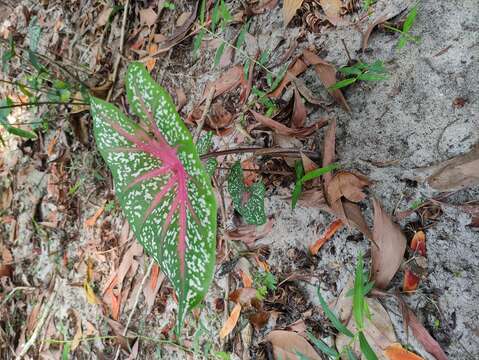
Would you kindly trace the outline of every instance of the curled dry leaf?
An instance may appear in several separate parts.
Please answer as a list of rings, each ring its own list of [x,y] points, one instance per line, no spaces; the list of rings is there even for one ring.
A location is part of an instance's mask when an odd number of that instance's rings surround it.
[[[149,27],[153,26],[155,24],[158,17],[157,13],[154,11],[152,7],[150,7],[145,9],[141,9],[139,14],[140,18],[140,23]]]
[[[208,96],[210,90],[214,85],[215,89],[214,97],[213,99],[225,93],[234,89],[239,86],[242,82],[243,77],[243,68],[240,64],[231,68],[225,72],[217,79],[208,83],[205,88],[200,104],[204,102]]]
[[[315,70],[318,75],[320,80],[334,99],[342,106],[344,110],[350,112],[351,110],[340,89],[331,89],[329,88],[337,82],[336,77],[336,68],[331,64],[323,60],[318,56],[312,52],[308,50],[303,50],[303,57],[306,63],[310,65],[315,65]]]
[[[292,118],[291,123],[293,128],[302,128],[304,125],[307,115],[307,110],[296,87],[295,86],[294,93],[294,102]]]
[[[270,218],[266,223],[266,224],[258,226],[254,225],[243,225],[239,227],[232,231],[230,231],[225,234],[225,238],[229,240],[241,241],[248,245],[253,243],[258,240],[264,237],[271,232],[274,223],[274,219]]]
[[[403,348],[401,344],[397,343],[392,343],[389,347],[385,349],[384,354],[389,360],[424,360],[423,358]]]
[[[425,276],[427,272],[426,247],[426,237],[424,231],[417,231],[411,241],[410,248],[414,253],[414,257],[408,262],[404,271],[403,288],[404,293],[411,292],[416,290],[419,284],[421,277]]]
[[[353,227],[359,231],[365,236],[369,239],[373,240],[373,236],[369,227],[365,219],[361,209],[358,204],[351,202],[347,200],[342,200],[342,208],[344,215],[348,222],[348,225]]]
[[[257,293],[256,289],[252,288],[248,288],[246,286],[245,288],[241,288],[237,289],[231,293],[229,295],[229,300],[241,305],[241,306],[246,307],[257,307],[258,303],[257,300]]]
[[[373,199],[374,213],[374,220],[373,239],[376,245],[372,245],[372,277],[375,282],[375,286],[382,289],[387,287],[389,283],[394,276],[402,262],[406,248],[407,241],[399,226],[393,222],[390,216],[384,212],[378,200]]]
[[[179,112],[187,103],[187,98],[185,93],[182,87],[179,87],[175,89],[176,97],[176,110]]]
[[[225,323],[220,331],[219,335],[222,339],[229,335],[236,325],[238,321],[241,311],[241,306],[238,302],[233,309],[229,317]]]
[[[286,27],[295,15],[297,11],[301,6],[303,2],[303,0],[284,0],[283,5],[283,19],[284,27]]]
[[[479,145],[476,145],[472,151],[463,155],[455,157],[441,164],[437,170],[431,175],[427,179],[428,184],[434,189],[440,191],[453,191],[458,190],[479,184]]]
[[[308,341],[297,333],[292,331],[277,330],[269,332],[265,339],[272,344],[274,356],[275,360],[300,360],[300,358],[297,354],[298,352],[310,360],[321,360],[321,358]]]
[[[384,15],[381,15],[376,18],[368,27],[365,33],[362,34],[362,51],[364,52],[368,46],[368,42],[372,32],[376,26],[383,23],[388,20],[388,16]]]
[[[324,106],[325,104],[325,100],[320,97],[314,95],[311,90],[307,87],[303,80],[299,79],[296,77],[291,76],[292,80],[293,84],[294,82],[295,87],[299,92],[309,103],[317,105]]]
[[[279,97],[286,86],[307,69],[307,65],[300,59],[296,59],[296,61],[291,65],[290,66],[286,73],[286,74],[278,86],[274,91],[269,94],[270,97]]]
[[[362,190],[365,187],[369,185],[369,181],[365,176],[345,171],[343,171],[336,174],[332,179],[327,187],[328,198],[331,202],[335,202],[343,197],[353,202],[358,202],[363,200],[367,197]]]
[[[213,131],[219,136],[225,136],[229,134],[233,131],[232,124],[233,120],[233,116],[224,106],[222,102],[218,101],[213,103],[206,118],[204,129]],[[203,114],[204,110],[204,106],[199,106],[194,109],[189,115],[186,121],[190,123],[197,123],[201,118]]]
[[[289,136],[293,136],[299,138],[305,138],[311,135],[318,129],[325,126],[329,121],[325,119],[321,119],[314,124],[313,125],[297,129],[290,128],[285,125],[278,122],[268,117],[258,113],[252,110],[249,110],[260,124],[273,130],[277,133],[281,135]]]

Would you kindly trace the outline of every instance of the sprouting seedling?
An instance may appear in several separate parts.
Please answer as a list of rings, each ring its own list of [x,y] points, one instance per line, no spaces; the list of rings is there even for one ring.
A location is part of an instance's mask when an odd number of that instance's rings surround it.
[[[355,272],[354,287],[347,295],[353,295],[353,314],[356,327],[358,330],[355,334],[346,326],[342,322],[330,308],[318,289],[318,293],[319,301],[324,313],[336,330],[340,333],[345,335],[350,338],[349,343],[341,349],[335,349],[316,337],[308,331],[307,335],[310,341],[323,353],[333,358],[338,359],[345,355],[349,360],[358,359],[352,350],[352,346],[356,341],[358,342],[362,353],[367,360],[376,360],[378,359],[364,335],[364,318],[371,318],[365,296],[370,291],[374,284],[367,281],[368,274],[364,272],[364,263],[362,255],[360,255],[356,265]]]
[[[216,204],[210,181],[201,163],[190,133],[179,116],[170,95],[152,79],[144,65],[135,61],[128,66],[126,78],[126,90],[131,113],[139,117],[139,122],[133,121],[115,106],[97,98],[91,97],[91,111],[94,122],[94,135],[98,149],[113,174],[116,195],[137,239],[161,267],[173,285],[177,295],[179,305],[177,317],[178,325],[182,325],[186,312],[202,301],[212,279],[215,257],[216,223]]]
[[[228,177],[228,191],[231,197],[234,208],[242,216],[246,223],[254,225],[262,225],[266,223],[266,217],[264,207],[265,188],[263,183],[259,181],[248,187],[244,184],[243,170],[239,161],[237,161],[231,168]]]
[[[376,3],[376,0],[363,0],[363,9],[366,11],[368,11],[371,6],[375,3]]]
[[[340,167],[340,164],[334,163],[327,166],[313,170],[309,172],[304,175],[304,171],[301,165],[296,165],[296,175],[297,179],[292,194],[292,208],[295,208],[301,194],[304,183],[319,177]]]
[[[363,62],[359,62],[352,66],[348,66],[340,68],[341,69],[337,70],[348,77],[336,83],[329,88],[332,89],[338,89],[343,88],[359,81],[379,81],[387,79],[388,75],[386,70],[382,61],[378,60],[372,64],[368,64]]]
[[[397,49],[401,49],[409,42],[419,43],[421,38],[418,36],[414,36],[410,34],[410,30],[415,21],[417,14],[417,4],[411,10],[408,15],[403,25],[402,30],[392,26],[386,23],[384,27],[392,31],[400,33],[400,37],[397,45]]]

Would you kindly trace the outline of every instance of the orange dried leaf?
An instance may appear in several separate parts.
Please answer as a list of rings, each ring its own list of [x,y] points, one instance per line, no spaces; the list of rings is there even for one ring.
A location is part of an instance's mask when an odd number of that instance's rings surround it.
[[[424,232],[422,231],[417,231],[411,241],[410,248],[414,251],[418,252],[420,256],[426,256],[426,237]]]
[[[403,291],[406,292],[411,292],[416,290],[419,284],[420,278],[409,269],[406,269],[404,272],[403,287]]]
[[[241,311],[241,306],[238,302],[233,309],[229,317],[223,326],[219,334],[220,338],[224,338],[229,335],[236,325],[238,321]]]
[[[250,275],[244,271],[242,270],[240,270],[240,274],[243,284],[244,287],[247,288],[252,288],[253,284],[253,281]]]
[[[275,90],[268,95],[271,97],[279,97],[284,89],[291,81],[295,80],[297,76],[304,72],[307,68],[307,66],[302,60],[298,59],[294,62],[294,63],[288,70],[285,76],[282,80],[281,82]]]
[[[87,227],[93,227],[97,221],[104,211],[105,204],[104,204],[99,208],[98,208],[94,215],[86,220],[85,225]]]
[[[338,219],[331,223],[320,238],[311,246],[310,247],[310,252],[314,255],[316,255],[323,244],[327,242],[344,224],[340,219]]]
[[[154,57],[149,57],[147,61],[146,59],[145,65],[147,68],[150,73],[153,69],[156,63],[156,58]],[[158,45],[154,43],[152,43],[148,48],[148,53],[151,55],[156,53],[158,49]]]
[[[403,348],[401,344],[397,343],[394,343],[384,350],[384,355],[390,360],[424,360],[423,358]]]

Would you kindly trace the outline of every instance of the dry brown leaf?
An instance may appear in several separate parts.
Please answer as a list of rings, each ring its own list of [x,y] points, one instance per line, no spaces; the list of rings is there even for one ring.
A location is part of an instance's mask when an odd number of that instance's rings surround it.
[[[155,24],[158,17],[157,13],[154,11],[152,7],[150,7],[146,9],[141,9],[139,13],[140,18],[140,22],[142,25],[146,25],[149,27],[153,26]]]
[[[105,26],[113,10],[113,7],[107,6],[105,6],[102,10],[98,16],[96,21],[95,28],[97,28]]]
[[[406,248],[407,241],[399,226],[393,222],[390,216],[384,212],[378,200],[373,198],[374,214],[374,220],[373,239],[376,245],[372,245],[372,277],[375,282],[375,286],[382,289],[387,287],[389,283],[396,273],[402,262]]]
[[[76,310],[75,309],[71,309],[71,313],[72,313],[75,319],[76,325],[76,329],[75,334],[71,343],[71,351],[74,352],[75,350],[79,345],[81,341],[82,335],[83,337],[82,326],[82,321],[80,313]]]
[[[366,50],[370,36],[374,28],[378,25],[383,23],[388,20],[388,16],[384,15],[381,15],[370,24],[367,29],[365,33],[363,33],[362,38],[362,49],[363,53]]]
[[[230,293],[228,298],[229,300],[239,304],[244,307],[248,307],[256,305],[255,302],[257,299],[257,290],[253,288],[243,287],[245,288],[241,288],[237,289],[231,293]]]
[[[241,84],[243,76],[243,67],[240,65],[231,68],[225,72],[217,79],[208,83],[205,88],[200,104],[204,102],[208,96],[210,90],[214,85],[215,89],[214,99],[215,98],[235,88]]]
[[[373,239],[371,231],[365,219],[361,209],[358,204],[346,200],[342,200],[342,208],[344,215],[348,222],[348,225],[353,227],[359,231],[369,239]]]
[[[341,171],[334,176],[327,187],[328,198],[331,202],[335,202],[343,197],[353,202],[358,202],[364,200],[366,196],[362,190],[365,187],[369,185],[367,178],[361,175],[357,175],[353,173],[345,171]]]
[[[261,168],[254,162],[254,158],[250,158],[252,159],[246,159],[241,162],[241,166],[244,172],[244,184],[249,187],[250,186],[254,183],[258,181],[259,177],[259,172],[253,171],[247,171],[250,170],[258,170]]]
[[[394,343],[384,350],[384,355],[390,360],[424,360],[423,358],[403,348],[401,344],[397,343]]]
[[[176,110],[179,112],[187,103],[187,98],[183,88],[179,87],[175,89],[177,102]]]
[[[302,336],[295,332],[292,331],[277,330],[269,332],[265,339],[272,344],[274,356],[276,360],[300,360],[297,354],[298,351],[310,360],[321,360],[321,358],[308,341],[305,340]]]
[[[317,105],[324,106],[325,104],[325,100],[320,97],[314,95],[311,90],[307,87],[304,81],[295,77],[294,78],[291,74],[290,79],[291,77],[292,81],[296,88],[299,92],[309,103]]]
[[[326,88],[336,101],[342,106],[344,110],[350,112],[351,110],[340,89],[334,89],[332,90],[329,88],[337,82],[336,75],[336,68],[331,64],[325,61],[320,58],[315,54],[308,50],[303,50],[303,57],[307,64],[311,65],[315,65],[315,70],[318,75],[320,80]]]
[[[283,21],[284,27],[286,27],[295,15],[297,11],[301,6],[303,2],[303,0],[284,0],[283,5]]]
[[[241,311],[241,306],[238,302],[233,309],[229,317],[225,323],[220,331],[219,335],[221,339],[222,339],[229,335],[236,325],[238,321]]]
[[[439,344],[429,333],[417,318],[413,312],[408,308],[403,299],[399,297],[401,306],[403,309],[403,314],[405,318],[405,322],[410,326],[416,339],[424,346],[424,348],[438,360],[447,360],[447,357],[443,350]]]
[[[291,65],[282,81],[281,82],[275,90],[269,94],[268,95],[268,96],[273,97],[279,97],[286,86],[307,69],[307,65],[300,59],[296,59],[296,61]]]
[[[243,225],[239,227],[232,231],[230,231],[225,234],[225,238],[229,240],[241,241],[248,245],[253,243],[258,240],[264,237],[271,232],[274,223],[274,219],[270,218],[266,224],[260,226],[252,225]]]
[[[294,93],[294,103],[292,117],[291,124],[293,128],[302,128],[304,125],[307,115],[307,110],[305,106],[302,101],[300,94],[296,87],[295,86]]]
[[[342,4],[341,0],[320,0],[320,4],[328,20],[331,24],[336,26],[337,25],[341,23],[341,16],[342,8],[343,4]]]
[[[428,183],[433,189],[440,191],[453,191],[458,190],[479,184],[479,145],[476,145],[474,149],[468,153],[451,159],[442,163],[436,171],[426,179]]]
[[[305,127],[298,129],[294,129],[290,128],[285,125],[278,122],[268,117],[258,113],[252,110],[250,111],[258,122],[264,126],[269,128],[273,130],[279,134],[287,136],[293,136],[299,138],[306,138],[312,134],[318,129],[326,125],[329,121],[322,119],[310,126]]]

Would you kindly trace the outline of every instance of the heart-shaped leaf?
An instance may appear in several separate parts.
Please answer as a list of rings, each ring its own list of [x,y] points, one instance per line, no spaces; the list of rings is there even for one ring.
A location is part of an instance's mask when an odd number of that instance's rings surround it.
[[[215,257],[216,223],[216,204],[210,181],[201,163],[190,133],[180,118],[168,93],[151,78],[144,65],[135,62],[129,65],[126,78],[126,89],[131,112],[140,119],[136,122],[126,116],[115,106],[96,98],[91,97],[91,111],[94,121],[94,133],[98,149],[113,174],[116,194],[137,239],[145,249],[161,266],[161,270],[167,275],[174,287],[179,300],[178,325],[182,324],[186,312],[202,300],[212,279]]]
[[[241,164],[238,160],[232,167],[228,176],[228,192],[230,193],[234,207],[242,216],[246,223],[254,225],[262,225],[266,223],[266,217],[264,209],[264,202],[265,190],[263,182],[257,182],[248,187],[244,183],[244,178]]]

